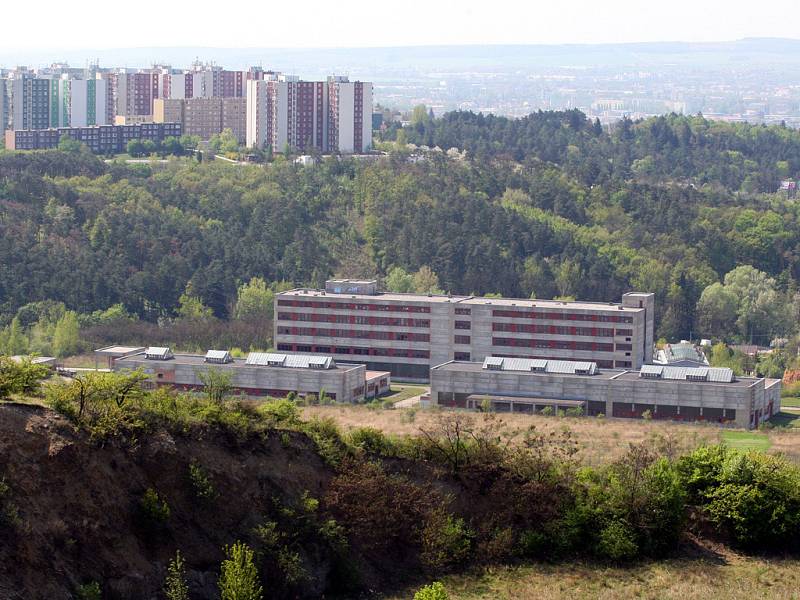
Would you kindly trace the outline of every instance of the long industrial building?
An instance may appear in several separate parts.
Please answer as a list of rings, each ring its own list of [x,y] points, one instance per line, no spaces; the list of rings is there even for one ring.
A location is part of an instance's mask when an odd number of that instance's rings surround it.
[[[78,127],[63,127],[47,129],[19,130],[6,130],[5,135],[5,147],[9,150],[28,150],[51,149],[58,147],[59,141],[65,136],[84,143],[95,153],[125,153],[127,144],[130,140],[148,140],[159,143],[168,137],[180,137],[182,132],[181,123],[143,123],[136,125],[109,125]]]
[[[756,428],[780,410],[780,380],[773,379],[736,377],[729,369],[706,367],[694,368],[647,365],[638,370],[602,369],[594,362],[556,361],[495,357],[488,357],[482,362],[447,362],[431,369],[431,401],[435,404],[452,407],[481,408],[487,400],[495,410],[531,413],[553,407],[558,410],[579,408],[582,414],[632,418],[641,418],[728,423],[747,429]]]
[[[297,289],[277,294],[275,301],[275,341],[278,351],[326,354],[341,360],[363,362],[371,369],[391,372],[393,376],[411,381],[428,382],[431,367],[450,361],[480,361],[489,356],[593,361],[603,368],[639,368],[653,357],[654,294],[633,292],[625,294],[620,303],[574,302],[441,295],[407,294],[378,292],[376,280],[329,280],[324,290]]]
[[[338,363],[328,356],[316,356],[251,352],[246,359],[235,359],[226,351],[210,350],[206,355],[174,354],[167,348],[150,347],[142,351],[117,356],[111,364],[114,371],[140,370],[147,375],[151,384],[155,386],[167,386],[186,391],[201,390],[204,386],[201,376],[213,368],[230,374],[233,391],[249,396],[265,396],[282,397],[294,392],[302,396],[313,394],[319,397],[323,392],[329,398],[338,402],[360,402],[389,391],[390,375],[385,372],[368,372],[364,365]]]

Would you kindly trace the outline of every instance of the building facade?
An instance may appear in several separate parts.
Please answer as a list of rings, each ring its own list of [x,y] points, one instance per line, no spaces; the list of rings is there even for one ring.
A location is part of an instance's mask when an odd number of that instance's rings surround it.
[[[520,300],[462,296],[379,293],[375,281],[330,280],[324,290],[297,289],[277,294],[275,301],[275,344],[280,351],[332,354],[337,360],[362,360],[371,369],[390,371],[393,376],[413,381],[428,381],[430,367],[452,360],[468,361],[481,360],[488,356],[506,356],[595,361],[604,368],[635,368],[652,361],[654,296],[648,293],[626,293],[620,303],[565,302],[541,300]]]
[[[132,140],[150,140],[157,143],[163,141],[167,137],[180,137],[182,134],[181,123],[151,123],[136,125],[109,125],[82,127],[65,127],[35,130],[9,130],[5,132],[6,150],[32,150],[56,148],[62,136],[68,136],[87,145],[93,152],[102,154],[126,152],[127,143]]]
[[[205,387],[201,377],[212,369],[230,374],[233,391],[250,396],[262,396],[283,397],[293,392],[303,396],[312,394],[318,397],[323,393],[336,402],[360,402],[364,400],[367,386],[366,371],[363,365],[350,364],[344,365],[338,364],[329,357],[315,357],[267,353],[250,353],[246,359],[221,358],[226,352],[210,351],[207,355],[175,354],[170,352],[163,354],[145,352],[125,355],[114,360],[113,371],[131,371],[139,369],[148,376],[150,383],[156,386],[167,386],[186,391],[201,390]]]
[[[372,84],[364,82],[350,82],[344,77],[333,77],[324,82],[303,81],[294,76],[266,74],[263,79],[254,79],[247,82],[247,103],[246,142],[249,147],[263,148],[268,146],[277,152],[283,152],[287,146],[294,151],[307,152],[315,149],[321,152],[359,153],[368,151],[371,147]]]
[[[541,411],[548,406],[567,407],[571,405],[590,416],[603,415],[624,418],[642,418],[647,415],[654,419],[729,423],[744,428],[756,428],[780,410],[780,381],[761,378],[736,378],[729,369],[710,368],[690,368],[647,365],[638,370],[601,369],[594,363],[586,363],[489,357],[482,362],[448,362],[431,369],[431,401],[436,404],[453,407],[478,408],[488,401],[495,410],[532,413]]]

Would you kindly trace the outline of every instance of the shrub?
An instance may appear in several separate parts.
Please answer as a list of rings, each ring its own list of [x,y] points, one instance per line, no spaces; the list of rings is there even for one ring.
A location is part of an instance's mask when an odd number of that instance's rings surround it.
[[[261,405],[258,410],[261,415],[269,419],[274,426],[297,426],[300,422],[300,414],[294,401],[289,399],[280,399],[267,402]]]
[[[470,552],[472,533],[466,526],[463,519],[454,517],[440,508],[430,515],[422,531],[421,561],[431,569],[440,569],[455,564],[463,563]]]
[[[93,580],[92,582],[78,586],[76,593],[78,600],[102,600],[102,591],[99,583]]]
[[[286,583],[291,586],[296,585],[308,579],[308,573],[298,552],[293,551],[285,546],[279,550],[277,558],[277,563]]]
[[[705,513],[718,529],[731,537],[737,545],[750,549],[788,549],[798,547],[797,533],[800,529],[800,469],[782,457],[755,452],[744,453],[714,446],[699,449],[681,460],[681,476],[694,501],[704,509]]]
[[[552,406],[545,406],[545,407],[541,409],[540,414],[544,416],[551,416],[554,414],[554,410]]]
[[[600,557],[606,558],[616,562],[628,560],[635,558],[638,553],[638,549],[635,532],[625,524],[619,521],[613,521],[605,526],[600,533],[597,545],[597,552]]]
[[[581,407],[571,407],[573,408],[568,408],[565,413],[567,417],[579,417],[583,416],[583,408]]]
[[[226,546],[224,550],[226,558],[221,565],[221,572],[218,584],[220,591],[221,600],[261,600],[263,596],[263,589],[259,581],[258,573],[254,561],[254,552],[245,544],[238,541],[231,546]]]
[[[380,430],[370,427],[361,427],[350,432],[349,437],[350,444],[359,449],[367,453],[381,455],[387,455],[391,453],[392,444],[388,437]]]
[[[196,498],[203,502],[209,502],[213,500],[216,494],[213,484],[205,471],[199,464],[192,462],[189,466],[189,478],[192,489]]]
[[[640,554],[651,556],[662,555],[675,546],[683,529],[686,494],[675,466],[664,458],[660,458],[644,444],[635,445],[618,461],[599,470],[585,469],[580,473],[576,508],[570,516],[574,523],[579,523],[585,540],[589,540],[597,554],[609,558],[616,556],[631,558],[632,545],[625,543],[625,539],[632,541]],[[613,523],[623,523],[630,535],[623,535],[620,528]]]
[[[185,570],[185,563],[179,551],[177,551],[175,557],[170,561],[164,588],[164,593],[167,600],[189,600],[188,586],[186,581]]]
[[[12,394],[20,393],[29,395],[38,394],[43,379],[49,377],[50,371],[46,366],[32,363],[30,358],[24,358],[18,362],[4,356],[0,356],[0,400],[7,398]]]
[[[11,489],[4,478],[0,478],[0,526],[18,527],[21,523],[21,519],[19,515],[19,510],[17,506],[11,498]]]
[[[442,504],[443,499],[431,489],[415,484],[403,476],[387,474],[379,464],[352,459],[344,463],[340,473],[330,482],[323,504],[336,519],[349,533],[351,539],[369,553],[383,553],[404,557],[410,548],[419,548],[421,531],[433,507]]]
[[[139,504],[140,515],[146,525],[155,526],[163,526],[168,520],[171,513],[168,503],[160,497],[156,490],[152,488],[148,488],[140,499]]]
[[[318,452],[325,462],[334,467],[338,467],[346,457],[350,455],[351,451],[347,445],[343,441],[341,434],[335,421],[329,417],[321,419],[315,418],[305,423],[304,430],[309,437],[314,441]]]
[[[437,581],[423,587],[415,593],[413,600],[449,600],[449,596],[444,585],[440,582]]]

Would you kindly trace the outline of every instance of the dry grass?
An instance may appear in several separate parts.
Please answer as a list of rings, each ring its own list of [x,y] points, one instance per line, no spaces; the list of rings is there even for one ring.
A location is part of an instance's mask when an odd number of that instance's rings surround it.
[[[749,599],[759,598],[782,599],[800,599],[800,560],[772,560],[732,555],[717,560],[677,559],[650,563],[624,568],[616,568],[580,563],[492,568],[480,573],[449,577],[443,580],[452,600],[525,600],[529,599],[558,600],[586,599],[613,600],[625,598],[698,600]],[[413,592],[409,591],[386,600],[398,600],[413,597]]]
[[[670,439],[678,452],[687,451],[699,445],[717,443],[721,440],[722,428],[709,424],[688,424],[671,422],[582,417],[550,417],[538,415],[510,414],[497,414],[492,417],[501,421],[504,434],[509,435],[534,425],[538,431],[547,432],[568,428],[572,431],[581,448],[581,458],[584,464],[593,465],[605,463],[618,457],[632,444],[655,437]],[[413,409],[381,410],[369,409],[363,406],[336,405],[307,407],[303,409],[305,418],[330,416],[346,431],[359,427],[373,427],[393,435],[417,435],[421,428],[432,427],[441,411]],[[800,430],[773,430],[767,433],[756,433],[769,437],[771,445],[770,453],[782,452],[795,461],[800,462]]]

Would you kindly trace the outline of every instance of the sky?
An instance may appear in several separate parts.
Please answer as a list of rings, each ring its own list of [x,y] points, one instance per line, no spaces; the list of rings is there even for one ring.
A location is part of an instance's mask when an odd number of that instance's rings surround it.
[[[230,3],[217,0],[138,0],[134,3],[114,3],[107,0],[43,0],[33,3],[16,0],[4,0],[0,5],[0,50],[88,49],[197,46],[233,48],[365,47],[446,44],[546,44],[668,41],[727,41],[750,37],[799,37],[796,14],[797,0],[659,0],[439,0],[390,2],[385,0],[308,0],[286,3],[267,0],[238,0]]]

